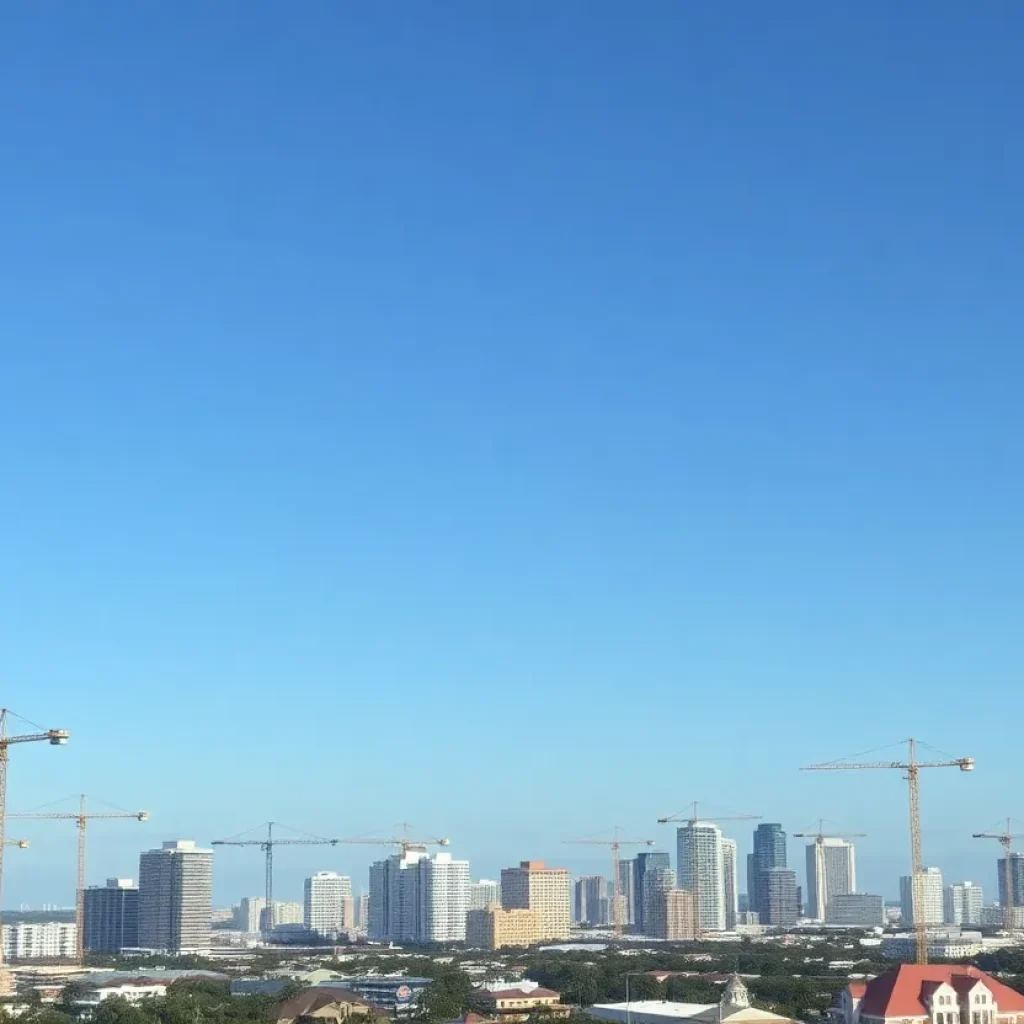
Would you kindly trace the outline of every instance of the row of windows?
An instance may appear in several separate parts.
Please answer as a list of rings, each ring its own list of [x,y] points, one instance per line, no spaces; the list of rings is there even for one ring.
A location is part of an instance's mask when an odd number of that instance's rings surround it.
[[[962,1020],[966,1022],[966,1013],[962,1017],[958,1011],[951,1011],[945,1012],[939,1011],[934,1014],[935,1020],[935,1024],[962,1024]],[[995,1018],[994,1011],[974,1011],[971,1015],[971,1024],[995,1024]]]

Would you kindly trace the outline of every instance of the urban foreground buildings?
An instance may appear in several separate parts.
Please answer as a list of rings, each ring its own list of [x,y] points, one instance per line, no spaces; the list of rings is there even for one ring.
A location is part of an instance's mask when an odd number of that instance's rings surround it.
[[[139,891],[131,879],[109,878],[104,886],[93,886],[85,889],[83,895],[83,949],[93,952],[116,954],[125,948],[139,947]]]
[[[691,821],[677,829],[677,875],[679,887],[696,893],[700,931],[724,931],[726,924],[726,905],[722,842],[722,833],[718,827],[707,822]]]
[[[308,930],[324,938],[334,938],[343,932],[354,927],[354,914],[351,879],[330,870],[316,873],[304,881],[303,923]]]
[[[921,923],[925,925],[939,925],[943,923],[944,909],[943,879],[940,869],[936,867],[928,867],[921,872],[920,885],[923,900],[922,917],[918,919],[918,909],[915,905],[914,884],[911,876],[903,876],[900,881],[900,892],[903,921],[906,925]]]
[[[524,861],[516,868],[503,869],[501,873],[501,887],[502,905],[506,910],[519,909],[529,909],[538,911],[540,915],[541,931],[540,940],[568,938],[570,931],[570,874],[567,869],[547,867],[543,861]]]
[[[1024,996],[976,968],[956,965],[911,965],[905,964],[867,981],[851,981],[840,997],[840,1013],[843,1024],[904,1024],[909,1020],[919,1024],[1017,1024],[1024,1012]]]
[[[855,855],[853,844],[843,839],[830,837],[820,837],[806,847],[807,901],[807,915],[817,921],[825,921],[829,918],[827,910],[829,901],[833,895],[856,893]]]
[[[141,854],[139,876],[139,944],[142,948],[169,952],[202,951],[209,948],[212,901],[212,873],[213,851],[198,848],[191,839],[163,842],[162,848]]]

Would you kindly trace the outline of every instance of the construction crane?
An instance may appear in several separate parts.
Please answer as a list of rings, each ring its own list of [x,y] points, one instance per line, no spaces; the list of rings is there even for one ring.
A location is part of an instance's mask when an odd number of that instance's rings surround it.
[[[27,723],[40,731],[35,733],[10,736],[8,732],[8,717],[20,717],[13,714],[9,709],[3,708],[0,712],[0,895],[2,891],[3,851],[6,844],[5,833],[7,775],[10,745],[29,742],[47,742],[52,745],[65,745],[69,738],[69,730],[59,729],[44,730],[32,723]],[[2,950],[0,947],[0,971],[3,965]]]
[[[921,769],[955,767],[964,772],[974,771],[976,761],[971,757],[951,758],[947,760],[923,762],[917,760],[917,740],[907,739],[908,755],[905,761],[851,762],[841,760],[805,766],[800,770],[811,771],[833,771],[879,769],[893,769],[905,772],[904,778],[908,781],[910,830],[912,862],[912,885],[917,963],[923,965],[928,963],[928,949],[924,910],[923,865],[921,845],[920,804],[919,795],[919,773]]]
[[[815,918],[824,918],[827,895],[827,880],[825,874],[825,863],[823,851],[825,839],[851,839],[865,836],[867,834],[852,832],[842,832],[824,833],[824,819],[819,819],[818,823],[819,827],[817,832],[799,832],[793,834],[794,838],[806,838],[815,840],[815,868],[814,891],[815,900],[814,913]],[[808,868],[808,883],[810,886],[810,876]]]
[[[624,924],[624,901],[621,888],[620,869],[620,846],[625,845],[634,845],[651,847],[655,845],[655,841],[650,839],[622,839],[618,838],[619,826],[614,827],[614,838],[610,839],[585,838],[564,841],[571,844],[607,846],[611,848],[613,888],[613,927],[616,935],[622,935]]]
[[[702,936],[702,923],[700,919],[699,876],[699,864],[695,828],[699,822],[717,823],[723,821],[759,820],[761,815],[737,814],[713,818],[699,816],[698,811],[699,804],[694,800],[691,807],[692,813],[688,815],[682,813],[658,818],[657,823],[662,824],[680,822],[688,824],[691,831],[691,856],[690,861],[691,887],[691,897],[694,938],[699,940]]]
[[[143,822],[149,819],[148,811],[104,811],[98,812],[86,811],[86,794],[80,794],[78,812],[15,812],[8,815],[9,818],[24,820],[70,820],[75,822],[78,834],[76,907],[75,911],[76,933],[76,958],[81,964],[84,953],[84,904],[87,821],[94,819],[132,819]]]
[[[1015,929],[1013,887],[1013,878],[1011,858],[1011,848],[1013,839],[1022,837],[1021,833],[1011,833],[1012,819],[1006,818],[1006,831],[1001,833],[976,833],[971,836],[977,839],[994,839],[1000,842],[1004,850],[1004,874],[1005,896],[1003,909],[1004,915],[1004,929],[1009,936]]]
[[[410,839],[407,835],[402,837],[383,837],[361,836],[339,840],[340,843],[350,845],[375,845],[398,846],[401,857],[405,855],[411,847],[424,847],[432,845],[446,847],[450,845],[450,838]],[[407,824],[402,826],[408,828]]]
[[[213,841],[213,846],[257,846],[265,853],[265,890],[264,933],[265,937],[268,941],[274,928],[273,877],[273,851],[276,846],[303,846],[338,845],[342,840],[331,838],[313,837],[302,839],[286,839],[274,838],[273,831],[276,822],[266,822],[267,834],[265,839],[243,839],[235,838]]]

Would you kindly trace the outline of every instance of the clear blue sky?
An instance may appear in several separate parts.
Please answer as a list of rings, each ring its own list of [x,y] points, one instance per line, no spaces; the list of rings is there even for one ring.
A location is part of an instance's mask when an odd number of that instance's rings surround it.
[[[73,730],[66,750],[24,746],[12,755],[9,806],[25,808],[83,789],[125,807],[149,807],[153,823],[96,827],[88,877],[134,872],[138,849],[175,835],[208,841],[273,818],[316,833],[347,836],[404,820],[445,835],[483,876],[526,856],[598,871],[605,861],[560,841],[612,825],[670,840],[653,820],[696,797],[802,828],[821,815],[860,832],[863,888],[893,895],[906,864],[905,790],[896,773],[802,776],[797,767],[915,735],[979,761],[974,778],[938,771],[925,779],[926,860],[995,888],[994,849],[968,837],[1006,813],[1017,815],[1023,649],[1024,138],[1020,131],[1024,10],[1018,4],[473,2],[365,4],[253,2],[88,5],[26,0],[8,7],[0,40],[3,158],[0,168],[0,671],[4,702],[34,720]],[[9,854],[4,902],[72,901],[74,828],[33,827],[33,851]],[[297,896],[303,871],[337,866],[364,882],[371,850],[282,852],[278,892]],[[261,889],[257,853],[218,854],[217,901]]]

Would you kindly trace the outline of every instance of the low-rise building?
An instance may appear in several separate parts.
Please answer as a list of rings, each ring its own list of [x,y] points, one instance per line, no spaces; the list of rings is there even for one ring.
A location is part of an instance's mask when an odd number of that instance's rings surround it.
[[[859,893],[835,893],[830,895],[825,908],[825,923],[836,926],[869,928],[880,927],[884,925],[884,905],[883,896]]]
[[[494,950],[513,947],[528,947],[536,944],[542,940],[543,920],[539,910],[522,908],[504,909],[500,905],[493,904],[482,910],[469,911],[466,920],[466,942],[468,947]]]
[[[325,1021],[337,1024],[344,1021],[370,1018],[374,1015],[372,1006],[350,990],[339,987],[317,986],[305,990],[282,1004],[272,1013],[271,1018],[279,1024],[294,1024],[301,1021]]]
[[[502,989],[495,991],[487,989],[477,989],[470,995],[470,1003],[474,1009],[493,1020],[508,1021],[526,1021],[531,1015],[542,1012],[549,1016],[568,1016],[571,1011],[571,1007],[560,1002],[560,993],[543,987]]]
[[[950,960],[967,959],[975,956],[983,950],[983,938],[980,932],[951,929],[947,930],[929,930],[927,937],[929,958]],[[916,936],[912,933],[906,933],[891,936],[887,935],[882,938],[882,951],[887,958],[898,960],[913,959],[916,952]]]
[[[35,923],[21,922],[2,926],[3,959],[7,961],[29,959],[49,959],[72,958],[76,956],[76,925],[71,922],[52,921]]]
[[[974,967],[955,965],[925,965],[903,964],[868,981],[854,981],[840,994],[839,1005],[830,1013],[837,1024],[901,1024],[909,1020],[918,1024],[1017,1024],[1024,1012],[1024,996]]]
[[[135,977],[110,977],[95,981],[87,980],[83,981],[83,990],[81,996],[75,1000],[75,1005],[87,1010],[95,1007],[107,999],[114,997],[121,998],[131,1003],[137,1003],[150,998],[165,996],[171,981],[144,976]]]

